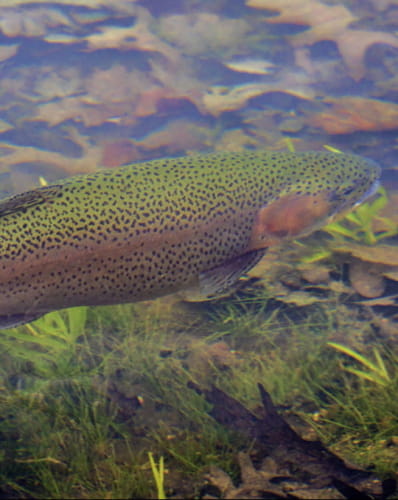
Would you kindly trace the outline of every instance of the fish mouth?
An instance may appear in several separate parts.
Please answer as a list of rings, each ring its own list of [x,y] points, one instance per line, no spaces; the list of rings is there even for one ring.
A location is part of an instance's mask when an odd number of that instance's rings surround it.
[[[353,206],[353,208],[355,208],[360,205],[364,201],[371,196],[376,193],[380,186],[381,185],[379,180],[377,178],[370,187],[361,197]]]
[[[368,198],[377,192],[380,186],[380,182],[377,178],[360,198],[353,204],[349,203],[342,207],[338,207],[327,219],[326,224],[328,224],[342,218],[353,210],[361,204]]]
[[[370,187],[359,199],[353,206],[353,208],[355,208],[362,203],[368,198],[369,198],[376,193],[380,186],[381,185],[379,180],[378,179],[374,181],[374,182]]]

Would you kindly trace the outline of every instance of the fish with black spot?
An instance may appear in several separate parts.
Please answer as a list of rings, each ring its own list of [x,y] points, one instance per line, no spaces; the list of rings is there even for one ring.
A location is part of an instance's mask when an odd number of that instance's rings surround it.
[[[182,291],[188,299],[203,300],[227,294],[241,276],[260,260],[269,246],[307,234],[350,210],[375,190],[381,170],[373,161],[353,155],[322,152],[281,153],[259,152],[225,153],[153,160],[71,178],[0,201],[0,329],[31,321],[50,311],[74,306],[115,304],[150,299]]]

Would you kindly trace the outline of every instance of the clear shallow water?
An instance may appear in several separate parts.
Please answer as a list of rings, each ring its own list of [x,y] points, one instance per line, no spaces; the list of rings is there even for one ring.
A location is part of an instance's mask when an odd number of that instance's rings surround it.
[[[153,158],[219,150],[272,149],[321,150],[324,144],[369,157],[381,163],[390,200],[381,215],[392,222],[378,221],[372,232],[382,235],[397,223],[396,132],[398,125],[397,81],[398,57],[398,4],[393,1],[352,1],[323,3],[317,0],[199,1],[85,1],[33,2],[0,0],[0,191],[2,196],[40,185],[40,176],[49,182],[75,174]],[[134,307],[88,311],[88,317],[66,313],[29,328],[22,328],[6,337],[1,349],[2,369],[1,426],[3,495],[25,496],[24,487],[32,496],[127,497],[149,494],[148,475],[142,479],[149,449],[167,457],[171,471],[190,478],[192,496],[203,480],[202,466],[213,463],[226,468],[239,447],[207,421],[208,406],[187,388],[187,384],[215,382],[252,407],[258,399],[256,382],[263,381],[277,402],[302,404],[309,415],[325,412],[325,420],[339,423],[323,432],[326,440],[374,442],[382,448],[380,435],[396,435],[396,425],[385,416],[397,414],[389,404],[395,385],[361,385],[358,380],[341,377],[341,358],[332,356],[325,343],[332,339],[373,357],[371,346],[376,344],[386,359],[388,375],[396,384],[396,266],[396,239],[383,238],[374,246],[361,229],[358,241],[351,237],[344,250],[327,247],[325,259],[313,269],[296,268],[297,261],[313,260],[318,249],[318,235],[307,248],[272,255],[253,276],[265,278],[266,294],[261,287],[224,303],[188,311],[166,301]],[[377,305],[352,305],[362,300],[373,275],[385,284],[374,293]],[[376,452],[363,446],[363,462],[367,467]],[[378,465],[385,461],[390,474],[395,461],[381,454]],[[343,436],[336,428],[349,425],[353,434]],[[342,401],[333,407],[327,391]],[[377,254],[381,244],[388,244],[388,248]],[[179,483],[170,473],[169,484]],[[36,343],[23,335],[34,335]]]
[[[364,4],[358,1],[326,4],[312,0],[298,0],[291,5],[286,2],[259,1],[245,2],[135,2],[122,0],[118,2],[12,2],[1,4],[1,45],[0,140],[4,191],[19,191],[37,183],[37,176],[42,175],[49,180],[106,166],[115,166],[137,160],[204,151],[251,148],[285,149],[289,137],[298,150],[320,149],[324,143],[371,157],[387,167],[394,167],[395,131],[398,119],[396,83],[398,39],[394,33],[398,7],[392,2]]]

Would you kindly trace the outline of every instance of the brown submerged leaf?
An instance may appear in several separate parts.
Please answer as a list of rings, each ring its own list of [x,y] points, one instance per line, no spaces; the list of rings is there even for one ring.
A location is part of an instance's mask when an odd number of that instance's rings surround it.
[[[143,157],[139,152],[136,147],[131,140],[127,139],[115,141],[112,142],[108,141],[103,144],[103,149],[101,161],[101,164],[106,167],[115,167],[134,162],[139,160]]]
[[[134,116],[134,103],[118,102],[120,103],[100,104],[91,105],[83,102],[81,97],[68,97],[58,101],[54,101],[37,106],[38,113],[36,117],[38,121],[43,120],[53,126],[68,120],[73,120],[76,122],[82,122],[86,127],[90,127],[100,125],[106,122],[115,122],[128,125],[134,124],[136,120]]]
[[[89,8],[106,7],[110,7],[109,0],[90,0],[89,2],[86,0],[51,0],[51,4],[64,5],[72,5],[83,6]],[[40,4],[49,4],[48,0],[34,0],[34,2],[31,0],[12,0],[12,4],[14,7],[19,5]],[[135,2],[135,0],[113,0],[111,6],[120,8],[123,6],[127,6]],[[0,0],[0,7],[10,7],[10,0]]]
[[[197,151],[203,149],[210,137],[210,131],[205,127],[200,127],[197,123],[182,119],[169,122],[166,127],[162,127],[160,130],[156,130],[140,139],[133,142],[137,145],[148,150],[161,148],[169,154],[180,152],[185,152],[191,150]]]
[[[315,264],[302,264],[298,266],[302,277],[304,279],[310,283],[316,284],[325,283],[329,283],[330,279],[330,275],[331,269],[327,266],[322,264],[318,264],[314,263]]]
[[[297,97],[303,99],[310,99],[314,97],[315,93],[309,86],[310,81],[305,75],[298,73],[293,73],[285,72],[277,79],[268,83],[247,83],[230,87],[222,86],[216,86],[210,87],[203,97],[203,103],[207,112],[216,117],[220,115],[224,112],[243,108],[249,99],[271,92],[283,92]]]
[[[170,45],[162,40],[148,28],[152,18],[147,9],[137,6],[134,12],[137,16],[137,20],[129,26],[124,27],[118,26],[104,26],[100,28],[99,32],[88,35],[85,38],[89,50],[105,49],[114,48],[121,50],[129,50],[133,49],[143,51],[156,52],[162,54],[166,59],[176,62],[180,59],[180,53]]]
[[[4,61],[12,57],[18,52],[19,44],[14,44],[10,45],[1,45],[0,48],[0,62]]]
[[[250,453],[239,453],[238,458],[241,474],[240,484],[236,487],[221,469],[212,467],[206,478],[220,490],[222,498],[300,498],[304,499],[323,498],[336,499],[343,498],[386,498],[396,490],[396,480],[381,481],[369,472],[349,464],[323,446],[320,441],[311,441],[303,439],[278,412],[269,395],[259,384],[263,405],[261,417],[257,417],[237,401],[219,389],[214,387],[210,390],[201,391],[213,406],[211,414],[219,423],[247,437],[251,448]]]
[[[364,59],[367,49],[374,44],[380,43],[398,47],[398,37],[390,33],[354,29],[350,27],[351,23],[357,19],[350,10],[341,5],[328,5],[318,0],[247,0],[246,4],[251,7],[278,11],[279,15],[265,18],[267,23],[289,23],[301,25],[308,25],[309,29],[301,33],[288,37],[294,47],[301,47],[325,40],[334,41],[337,45],[351,77],[357,81],[364,77],[366,70],[364,63]]]
[[[398,281],[398,265],[397,267],[393,267],[390,269],[386,270],[383,272],[383,276],[389,279],[394,281]]]
[[[70,28],[74,23],[68,16],[56,8],[42,7],[38,7],[27,11],[14,9],[3,9],[0,13],[0,30],[6,37],[16,37],[20,36],[29,37],[37,37],[45,35],[49,29],[60,26]],[[15,6],[15,2],[8,2],[8,7]]]
[[[350,282],[355,291],[362,296],[368,298],[374,298],[379,297],[384,293],[386,285],[382,272],[383,267],[378,264],[371,264],[368,262],[364,262],[360,260],[355,260],[349,264],[349,276]]]
[[[162,37],[169,42],[177,46],[186,54],[192,55],[201,54],[210,54],[215,51],[224,50],[233,51],[236,47],[245,43],[245,36],[250,30],[250,24],[244,19],[235,19],[223,17],[214,13],[206,12],[198,12],[191,14],[175,14],[161,18],[159,22],[159,31]]]
[[[398,0],[370,0],[371,5],[372,4],[374,8],[380,11],[382,11],[386,9],[391,5],[398,5]]]
[[[215,151],[232,151],[237,152],[242,151],[248,147],[260,148],[260,141],[252,136],[247,134],[241,129],[234,129],[225,131],[215,145]]]
[[[351,96],[344,97],[324,99],[330,107],[317,113],[311,113],[305,118],[305,122],[309,125],[320,128],[330,134],[344,134],[362,130],[368,131],[373,130],[377,131],[395,129],[398,127],[398,104],[391,102],[368,98]]]
[[[390,269],[393,267],[398,266],[398,250],[397,246],[391,245],[385,245],[379,244],[375,246],[368,246],[351,243],[353,244],[344,244],[333,247],[333,251],[340,253],[347,253],[363,261],[372,263],[385,264]]]
[[[394,306],[398,303],[397,302],[398,295],[391,295],[393,296],[376,297],[378,298],[364,300],[356,301],[357,304],[368,306]],[[396,326],[395,329],[395,333],[398,333],[398,329]]]
[[[32,163],[53,164],[59,169],[64,171],[69,175],[73,175],[81,173],[87,173],[95,171],[101,164],[102,150],[101,146],[93,145],[83,136],[78,134],[76,130],[70,129],[70,139],[83,148],[83,155],[79,158],[70,158],[61,153],[50,151],[28,146],[18,146],[0,142],[0,149],[3,155],[1,158],[2,171],[11,170],[13,166],[25,163]]]

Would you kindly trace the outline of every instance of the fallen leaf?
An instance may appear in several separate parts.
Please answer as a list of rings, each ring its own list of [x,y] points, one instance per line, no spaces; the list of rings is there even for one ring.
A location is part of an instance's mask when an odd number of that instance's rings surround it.
[[[257,149],[261,147],[260,141],[244,132],[241,128],[238,129],[228,130],[223,133],[221,137],[217,142],[215,146],[215,151],[233,151],[237,152],[245,150],[248,147],[253,147]]]
[[[304,439],[293,427],[289,420],[278,412],[269,394],[262,385],[258,384],[262,400],[261,418],[221,390],[214,386],[209,390],[197,387],[212,407],[210,414],[217,422],[234,431],[244,435],[250,446],[250,453],[239,452],[238,461],[240,468],[239,483],[236,487],[224,471],[215,466],[211,466],[206,478],[217,489],[216,498],[240,499],[254,499],[265,498],[286,499],[290,498],[305,499],[376,498],[383,495],[387,485],[375,476],[355,465],[347,463],[322,445],[320,441]],[[394,480],[388,491],[393,495],[396,489]]]
[[[99,32],[88,35],[83,39],[87,42],[88,50],[108,49],[113,48],[121,50],[129,50],[133,49],[141,51],[157,52],[161,54],[169,60],[176,62],[180,57],[179,52],[170,45],[151,32],[148,26],[152,19],[148,11],[141,7],[137,7],[135,12],[138,20],[129,26],[124,27],[118,26],[100,26]]]
[[[390,130],[398,128],[398,104],[382,100],[362,97],[350,96],[344,96],[337,98],[329,98],[324,101],[329,107],[323,111],[309,114],[304,120],[308,125],[320,128],[330,134],[340,134],[351,133],[360,130],[374,130],[378,131],[383,130]]]
[[[221,341],[210,344],[200,341],[194,341],[189,345],[187,357],[184,359],[184,363],[195,380],[202,385],[208,385],[212,383],[214,379],[215,370],[225,370],[230,368],[239,364],[239,360],[234,350],[233,352],[226,342]]]
[[[301,274],[302,278],[310,283],[316,284],[323,283],[328,283],[330,280],[330,273],[331,269],[325,265],[319,264],[302,264],[298,266],[298,268]]]
[[[1,119],[0,120],[0,133],[3,133],[14,128],[14,126],[7,122]]]
[[[131,140],[127,139],[111,142],[106,142],[103,146],[103,151],[101,160],[101,164],[107,167],[115,167],[131,163],[135,161],[140,160],[142,156],[141,156],[136,147]]]
[[[186,99],[192,102],[201,113],[207,113],[203,103],[203,96],[206,91],[208,84],[200,80],[195,73],[195,64],[193,60],[181,59],[177,65],[165,59],[151,59],[150,64],[152,69],[151,74],[153,80],[163,85],[163,91],[167,98]]]
[[[19,45],[21,44],[14,44],[12,45],[1,45],[0,48],[0,62],[4,61],[14,56],[18,51]]]
[[[87,127],[91,127],[100,125],[106,122],[127,125],[133,125],[136,121],[134,111],[135,103],[122,102],[106,104],[95,104],[91,105],[83,102],[80,97],[67,97],[60,100],[47,103],[37,106],[37,114],[35,118],[37,121],[44,120],[52,126],[57,125],[68,120],[72,120],[76,122],[81,122]]]
[[[398,267],[392,268],[384,271],[383,274],[385,277],[394,281],[398,281]]]
[[[328,26],[332,23],[337,22],[334,29],[346,26],[356,19],[347,8],[341,5],[327,5],[318,0],[246,0],[246,5],[254,8],[279,11],[279,15],[267,17],[265,22],[274,23],[289,23],[301,25],[307,25],[321,29],[323,25]]]
[[[70,139],[80,146],[83,150],[82,156],[78,158],[70,158],[61,153],[54,152],[28,146],[18,146],[3,142],[0,142],[1,159],[2,171],[12,170],[12,166],[25,163],[33,163],[52,164],[56,165],[58,169],[65,171],[67,175],[72,175],[93,172],[101,165],[102,149],[99,145],[93,145],[90,140],[80,134],[74,129],[70,129]]]
[[[398,323],[392,318],[388,318],[381,315],[376,314],[372,310],[372,324],[379,328],[380,332],[384,337],[396,339],[398,338]],[[397,305],[398,294],[393,296],[385,297],[386,300],[386,304],[380,304],[383,305]],[[387,304],[389,299],[393,303]]]
[[[357,81],[361,80],[365,76],[366,70],[364,59],[367,49],[373,45],[378,44],[386,44],[394,47],[398,47],[398,37],[389,33],[366,30],[343,29],[339,32],[335,31],[332,26],[328,26],[328,30],[315,29],[290,37],[294,46],[301,47],[305,45],[311,45],[319,41],[326,40],[333,40],[337,45],[349,73],[352,78]]]
[[[239,109],[245,105],[249,99],[263,94],[270,91],[270,88],[268,84],[261,84],[250,83],[232,87],[218,86],[211,87],[203,96],[203,103],[206,110],[211,114],[216,117],[224,112]]]
[[[77,68],[71,67],[63,68],[55,71],[53,66],[42,66],[39,74],[34,84],[32,93],[38,95],[40,99],[48,101],[53,99],[66,97],[81,92],[83,83]]]
[[[384,10],[391,5],[398,5],[398,0],[370,0],[370,2],[376,10],[382,11]]]
[[[50,33],[43,37],[43,41],[44,40],[49,43],[62,44],[64,45],[76,43],[80,41],[80,37],[69,34],[63,33]]]
[[[271,73],[275,65],[269,61],[262,59],[246,58],[244,59],[234,59],[223,63],[227,68],[237,72],[252,74],[267,74]]]
[[[10,37],[24,36],[25,37],[36,37],[45,35],[50,28],[61,26],[70,28],[74,23],[66,14],[55,8],[39,7],[28,11],[14,9],[3,9],[0,13],[0,30],[5,36]],[[8,2],[8,7],[11,5]]]
[[[135,110],[135,115],[138,117],[142,117],[151,115],[157,112],[158,106],[159,101],[166,99],[171,99],[176,98],[176,94],[173,90],[155,85],[149,85],[146,90],[143,90],[139,97]]]
[[[281,92],[293,95],[300,98],[309,99],[315,96],[315,92],[308,86],[309,81],[305,76],[299,73],[290,73],[286,72],[274,81],[267,83],[248,83],[231,87],[221,86],[216,86],[210,87],[203,97],[203,104],[208,113],[216,117],[224,112],[239,109],[246,105],[247,101],[252,98],[270,92]]]
[[[336,280],[331,280],[328,286],[330,290],[338,294],[343,294],[352,295],[353,291],[351,287],[347,285],[345,285],[342,281]]]
[[[285,303],[292,304],[298,307],[303,307],[317,303],[326,302],[330,299],[322,298],[318,297],[309,293],[300,291],[296,291],[294,292],[290,292],[285,295],[277,295],[275,298]]]
[[[133,142],[144,149],[161,149],[168,154],[173,154],[177,152],[185,152],[192,150],[197,151],[203,149],[209,137],[209,132],[207,127],[200,127],[197,123],[182,119],[173,121],[160,129],[154,131],[140,139]]]
[[[276,10],[280,13],[276,16],[264,18],[267,23],[285,23],[303,25],[308,25],[310,28],[298,34],[289,36],[289,40],[293,46],[298,48],[326,40],[335,42],[345,63],[347,70],[352,78],[357,81],[362,79],[366,72],[364,60],[367,49],[372,45],[380,43],[398,47],[398,37],[393,34],[379,31],[358,30],[349,27],[357,18],[343,5],[329,5],[317,0],[245,0],[248,6],[260,9]]]
[[[134,4],[135,0],[112,0],[111,4],[108,0],[90,0],[89,2],[86,0],[51,0],[51,5],[68,5],[81,6],[88,9],[93,9],[99,7],[103,7],[121,11],[124,12],[131,12],[132,4]],[[31,5],[33,0],[12,0],[12,6],[14,7],[20,5]],[[10,7],[10,0],[0,0],[0,7]],[[50,2],[47,0],[34,0],[34,4],[47,4]]]
[[[152,84],[152,80],[144,72],[137,70],[128,71],[124,65],[120,64],[115,64],[110,67],[105,69],[96,69],[87,76],[84,82],[85,93],[82,97],[83,102],[91,105],[96,104],[107,104],[127,101],[131,102],[138,97],[140,93],[148,89]]]
[[[389,296],[379,297],[372,299],[356,301],[354,302],[357,304],[368,306],[394,306],[397,304],[396,300],[398,297],[398,295],[393,295]],[[395,327],[395,334],[398,333],[398,327]],[[387,321],[387,318],[383,318],[386,319]]]
[[[95,10],[77,9],[73,9],[70,15],[79,25],[84,25],[96,23],[100,23],[106,21],[109,17],[109,12],[104,9]],[[108,4],[110,8],[114,5],[113,1],[112,4]],[[133,2],[131,2],[131,6],[133,6]],[[86,6],[89,7],[89,5]]]
[[[353,244],[341,245],[333,247],[333,251],[341,253],[347,253],[363,261],[374,263],[384,264],[390,267],[393,266],[398,266],[398,250],[397,246],[391,245],[385,245],[379,244],[376,246],[369,246]]]
[[[376,264],[371,264],[368,262],[364,262],[360,260],[354,260],[349,265],[349,276],[350,282],[355,291],[363,297],[370,298],[380,297],[384,293],[386,285],[385,280],[382,274],[380,265]]]
[[[213,54],[219,51],[224,51],[234,52],[241,45],[245,44],[245,36],[250,30],[250,24],[245,20],[240,18],[234,19],[220,16],[214,13],[206,12],[199,12],[191,14],[175,14],[160,18],[159,25],[159,32],[162,37],[169,42],[178,47],[186,54],[192,55],[203,54]]]

